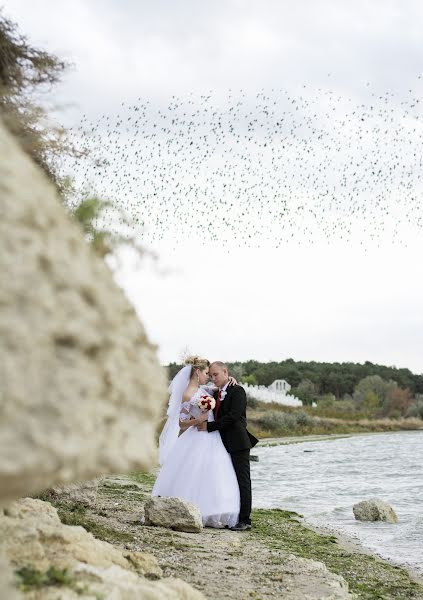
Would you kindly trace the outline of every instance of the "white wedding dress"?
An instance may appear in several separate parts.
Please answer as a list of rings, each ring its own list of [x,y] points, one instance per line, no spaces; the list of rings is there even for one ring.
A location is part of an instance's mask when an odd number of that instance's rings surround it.
[[[151,496],[178,497],[196,504],[200,510],[204,526],[219,528],[227,526],[231,527],[237,524],[240,506],[240,497],[238,483],[229,453],[225,449],[219,432],[198,431],[197,427],[193,426],[187,429],[177,438],[163,464],[156,481]],[[202,410],[198,407],[198,401],[205,392],[210,394],[211,389],[202,387],[196,393],[189,401],[181,403],[180,418],[185,421],[191,417],[197,418]],[[209,421],[215,420],[211,409],[208,416]]]

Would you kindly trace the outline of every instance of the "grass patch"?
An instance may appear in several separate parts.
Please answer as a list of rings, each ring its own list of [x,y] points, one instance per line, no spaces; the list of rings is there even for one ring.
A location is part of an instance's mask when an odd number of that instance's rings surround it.
[[[42,589],[48,587],[67,587],[79,595],[90,595],[99,600],[105,600],[104,595],[96,593],[92,594],[86,584],[78,583],[72,574],[66,569],[61,569],[52,565],[45,571],[41,571],[29,566],[25,566],[20,568],[15,571],[18,581],[19,589],[24,592],[28,592]]]
[[[134,537],[132,534],[114,529],[98,523],[94,521],[88,519],[79,524],[88,531],[96,538],[101,540],[106,541],[112,544],[122,544],[134,542]]]
[[[67,569],[60,569],[54,566],[50,566],[45,572],[40,571],[29,566],[25,566],[15,571],[18,578],[19,584],[22,591],[29,591],[31,590],[49,586],[64,586],[73,587],[75,583],[74,578],[69,573]]]
[[[111,528],[96,522],[88,516],[86,507],[80,503],[76,502],[69,504],[60,501],[56,501],[51,498],[50,501],[57,510],[60,520],[63,524],[73,526],[81,526],[98,539],[112,543],[124,543],[133,542],[134,538],[131,534]]]
[[[147,493],[143,490],[124,487],[112,487],[109,486],[105,487],[99,487],[99,495],[107,498],[111,500],[124,500],[128,502],[142,502],[147,498]]]
[[[351,552],[340,547],[335,536],[317,533],[305,527],[299,520],[300,515],[288,511],[264,510],[253,510],[253,529],[250,535],[255,536],[273,550],[280,550],[302,557],[323,562],[329,570],[342,576],[348,582],[350,589],[359,598],[367,600],[408,599],[423,600],[423,586],[411,580],[407,571],[399,567],[377,560],[372,556]]]
[[[151,492],[155,482],[156,478],[155,474],[140,472],[136,472],[129,474],[129,478],[143,485],[143,486],[147,492]]]
[[[264,404],[259,402],[247,409],[248,428],[257,438],[313,435],[388,432],[423,429],[422,420],[417,418],[370,418],[363,413],[351,413],[345,414],[334,409],[326,410],[306,406],[299,409],[274,403]]]
[[[81,526],[89,532],[96,538],[113,544],[120,543],[122,544],[132,542],[134,541],[134,536],[129,533],[117,530],[99,523],[89,518],[87,518],[77,513],[73,513],[62,509],[58,509],[58,512],[61,522],[66,525],[77,526]]]

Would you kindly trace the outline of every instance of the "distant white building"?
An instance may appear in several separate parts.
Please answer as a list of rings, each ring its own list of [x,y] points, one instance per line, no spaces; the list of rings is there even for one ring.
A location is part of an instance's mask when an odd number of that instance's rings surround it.
[[[284,380],[276,380],[268,387],[262,385],[258,386],[251,386],[247,384],[242,384],[247,394],[256,399],[262,402],[269,403],[274,402],[283,405],[294,407],[302,407],[303,405],[301,401],[297,398],[288,394],[291,388],[290,384]]]
[[[291,387],[289,383],[287,381],[283,380],[275,380],[269,387],[268,385],[268,389],[277,392],[281,392],[285,394],[290,391]]]

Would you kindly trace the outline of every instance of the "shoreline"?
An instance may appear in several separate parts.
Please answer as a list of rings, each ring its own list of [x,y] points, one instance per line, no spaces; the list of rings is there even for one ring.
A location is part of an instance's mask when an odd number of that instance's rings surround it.
[[[339,546],[350,552],[361,554],[372,557],[376,560],[382,563],[388,563],[394,567],[398,567],[407,571],[411,579],[417,583],[423,586],[423,574],[408,565],[397,562],[392,559],[382,556],[378,553],[365,547],[360,541],[344,532],[341,532],[334,527],[322,525],[315,525],[310,523],[303,517],[303,525],[318,534],[335,536],[337,538]]]
[[[322,416],[314,415],[308,411],[284,411],[280,404],[279,407],[264,408],[263,406],[255,408],[249,408],[247,415],[250,432],[261,440],[272,440],[307,437],[316,438],[339,436],[345,436],[361,434],[401,432],[406,431],[423,431],[423,421],[419,418],[401,418],[397,419],[385,418],[343,418],[339,416]],[[288,426],[286,419],[289,416],[293,418],[292,424]],[[297,419],[302,412],[304,419]],[[274,419],[268,420],[274,414]],[[266,416],[267,420],[263,420]]]
[[[412,579],[418,583],[423,585],[423,573],[419,571],[411,565],[396,561],[390,557],[384,556],[376,551],[364,546],[361,540],[350,535],[346,532],[338,529],[334,524],[316,524],[308,522],[307,517],[302,516],[304,526],[318,533],[335,536],[338,540],[339,544],[347,550],[374,557],[375,559],[406,570]],[[370,432],[360,432],[344,434],[313,435],[313,434],[302,436],[287,436],[275,438],[262,438],[256,447],[265,448],[310,442],[327,441],[332,441],[340,439],[345,439],[360,436],[377,436],[389,434],[403,434],[407,432],[403,430],[396,431]],[[423,428],[416,430],[409,430],[411,434],[419,430],[423,432]]]
[[[343,439],[360,436],[376,436],[390,434],[403,434],[409,432],[415,433],[417,431],[421,431],[423,434],[423,428],[418,429],[386,431],[353,432],[349,433],[331,434],[311,434],[295,436],[284,436],[260,438],[256,448],[271,447],[281,445],[287,445],[307,442],[328,441]]]
[[[328,570],[344,577],[349,584],[349,588],[354,598],[383,599],[421,599],[423,592],[423,576],[408,566],[396,563],[381,556],[371,550],[366,548],[357,540],[346,534],[325,526],[316,526],[307,522],[302,515],[280,509],[255,509],[252,513],[260,513],[264,516],[268,515],[275,516],[279,513],[288,516],[288,523],[291,527],[285,527],[285,531],[288,535],[288,545],[296,556],[308,558],[322,562]],[[271,538],[278,535],[278,522],[269,520],[269,527],[266,535]],[[403,588],[399,589],[404,584]]]

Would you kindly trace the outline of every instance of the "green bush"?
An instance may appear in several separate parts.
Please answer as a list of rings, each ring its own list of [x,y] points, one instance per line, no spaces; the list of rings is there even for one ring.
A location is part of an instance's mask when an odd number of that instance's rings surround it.
[[[413,404],[407,409],[405,417],[411,417],[423,419],[423,400],[419,400],[414,404]]]
[[[317,407],[320,409],[326,409],[334,407],[336,400],[335,396],[332,394],[326,394],[326,395],[319,397],[317,401]]]
[[[259,384],[258,383],[256,378],[253,374],[251,375],[247,375],[242,378],[243,383],[245,383],[251,386],[255,386]]]
[[[273,411],[269,411],[260,417],[259,422],[261,427],[266,430],[271,431],[275,431],[279,430],[288,429],[296,426],[296,419],[289,413],[282,413]]]
[[[296,417],[297,425],[301,427],[306,427],[311,426],[314,424],[315,420],[311,416],[306,413],[302,411],[299,411],[299,412],[292,414]]]
[[[247,398],[247,407],[254,409],[258,408],[259,404],[259,401],[248,393],[246,394]]]
[[[305,427],[311,427],[315,422],[314,418],[301,411],[288,413],[284,412],[268,411],[260,417],[259,422],[260,425],[264,430],[276,433],[281,433],[299,429]]]

